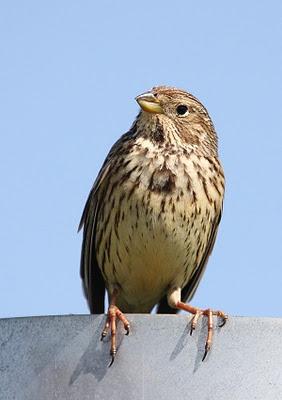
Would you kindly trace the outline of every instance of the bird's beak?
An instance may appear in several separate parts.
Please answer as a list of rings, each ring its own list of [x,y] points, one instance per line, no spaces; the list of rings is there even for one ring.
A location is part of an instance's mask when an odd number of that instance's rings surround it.
[[[160,104],[160,102],[151,92],[147,92],[145,93],[140,95],[135,98],[139,105],[144,111],[152,113],[164,113],[164,112]]]

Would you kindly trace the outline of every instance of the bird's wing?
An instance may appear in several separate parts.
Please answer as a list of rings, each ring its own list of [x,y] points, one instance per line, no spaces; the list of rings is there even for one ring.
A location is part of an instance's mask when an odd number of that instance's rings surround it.
[[[197,289],[201,279],[205,271],[209,257],[213,249],[217,235],[218,229],[222,214],[222,209],[221,209],[217,218],[214,223],[212,227],[210,236],[206,250],[203,256],[199,265],[195,270],[185,287],[182,290],[182,301],[187,302],[185,301],[190,301],[193,297]]]
[[[97,216],[100,206],[98,192],[109,171],[110,164],[106,164],[101,170],[94,184],[86,202],[78,229],[79,231],[83,226],[83,237],[81,253],[80,273],[83,284],[84,293],[87,299],[91,313],[94,314],[103,313],[104,311],[105,283],[98,264],[95,248],[95,240],[97,221]]]
[[[214,246],[219,224],[221,219],[222,213],[222,208],[218,215],[213,224],[207,246],[204,254],[199,264],[195,269],[188,282],[182,290],[181,293],[181,300],[184,302],[190,301],[193,297],[199,284],[202,277],[206,268],[207,263]],[[178,311],[175,309],[173,309],[168,305],[166,295],[160,302],[157,311],[159,313],[175,313]]]
[[[98,264],[95,246],[95,242],[97,223],[97,219],[102,202],[104,197],[104,193],[107,188],[107,182],[112,170],[116,167],[120,149],[132,136],[132,128],[128,133],[124,134],[113,146],[110,151],[94,183],[87,200],[79,225],[78,231],[83,228],[83,237],[81,254],[80,273],[83,284],[84,293],[87,299],[91,314],[104,313],[105,282]]]

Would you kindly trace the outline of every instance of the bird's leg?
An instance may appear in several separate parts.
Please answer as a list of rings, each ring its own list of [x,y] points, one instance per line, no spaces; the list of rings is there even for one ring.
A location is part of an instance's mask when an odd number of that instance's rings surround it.
[[[206,316],[208,319],[208,332],[205,347],[204,357],[203,355],[202,362],[206,358],[207,354],[211,347],[213,335],[213,316],[219,317],[223,321],[219,325],[219,327],[223,327],[227,321],[228,317],[223,311],[217,311],[209,309],[201,309],[190,305],[180,301],[181,295],[181,288],[175,288],[171,290],[168,296],[168,302],[170,306],[177,309],[186,311],[194,315],[193,316],[191,323],[190,336],[195,329],[200,316]]]
[[[112,294],[108,311],[107,318],[104,328],[101,335],[101,341],[106,336],[109,330],[110,330],[111,334],[111,345],[110,354],[112,358],[109,367],[113,364],[117,350],[116,345],[116,319],[121,320],[123,324],[126,331],[126,335],[130,334],[129,333],[130,326],[128,321],[124,315],[116,305],[117,296],[118,292],[117,289],[114,289]]]

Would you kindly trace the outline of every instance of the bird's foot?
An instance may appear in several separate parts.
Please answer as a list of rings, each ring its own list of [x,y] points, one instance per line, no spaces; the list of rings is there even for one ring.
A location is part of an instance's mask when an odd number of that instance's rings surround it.
[[[101,341],[105,338],[109,331],[110,331],[111,337],[111,350],[110,348],[111,361],[109,365],[109,367],[113,364],[116,354],[117,350],[116,343],[116,321],[117,319],[123,322],[124,328],[127,336],[129,333],[130,326],[128,321],[124,315],[117,306],[113,305],[110,305],[108,310],[107,319],[103,330],[101,336]]]
[[[223,311],[217,311],[209,309],[200,309],[189,305],[182,302],[178,302],[177,308],[187,311],[194,314],[191,323],[190,335],[192,335],[195,329],[200,316],[206,316],[208,319],[208,331],[206,340],[205,345],[205,351],[202,360],[203,362],[206,357],[211,347],[213,335],[213,316],[216,316],[221,319],[221,323],[217,326],[223,327],[227,321],[228,317]]]

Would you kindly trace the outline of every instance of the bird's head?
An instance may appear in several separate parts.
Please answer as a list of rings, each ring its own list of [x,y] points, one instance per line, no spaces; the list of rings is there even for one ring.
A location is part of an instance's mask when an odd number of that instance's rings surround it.
[[[154,127],[161,125],[167,138],[170,135],[177,135],[180,140],[195,147],[208,147],[211,152],[217,154],[217,136],[211,119],[205,107],[201,104],[199,100],[189,93],[179,89],[163,86],[158,86],[147,92],[135,97],[142,111],[139,116],[140,122],[143,120],[143,124],[154,132]]]

